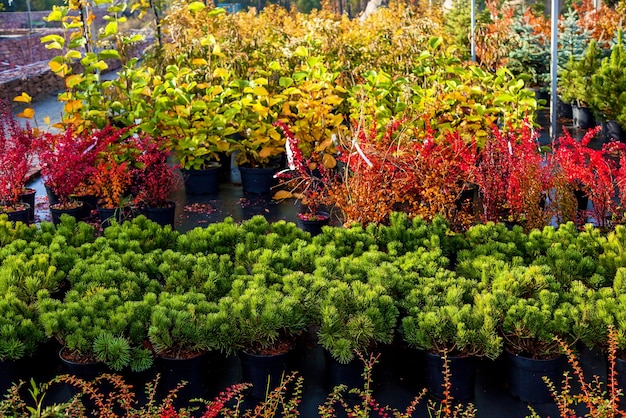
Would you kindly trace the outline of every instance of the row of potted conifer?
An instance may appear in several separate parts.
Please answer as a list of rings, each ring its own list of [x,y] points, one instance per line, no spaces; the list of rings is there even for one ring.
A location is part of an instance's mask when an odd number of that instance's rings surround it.
[[[207,351],[241,352],[263,357],[289,350],[307,330],[312,330],[321,346],[340,364],[351,363],[356,352],[378,351],[398,337],[415,348],[439,355],[497,358],[505,353],[511,358],[553,359],[561,353],[555,336],[573,346],[577,341],[591,347],[606,348],[608,325],[621,329],[623,312],[624,227],[606,234],[590,226],[579,232],[572,223],[526,234],[519,228],[508,229],[500,223],[474,226],[465,233],[453,233],[440,217],[430,223],[395,213],[388,226],[329,228],[313,239],[294,225],[283,222],[270,224],[259,216],[238,225],[229,221],[181,234],[141,218],[109,228],[97,239],[92,227],[66,217],[57,228],[45,222],[40,228],[2,221],[0,229],[0,286],[3,292],[2,360],[9,361],[32,355],[46,338],[55,338],[63,349],[61,356],[75,362],[101,362],[114,371],[150,369],[155,358],[193,358]],[[54,294],[64,281],[70,285],[65,294]],[[626,346],[626,341],[618,340],[620,351]]]

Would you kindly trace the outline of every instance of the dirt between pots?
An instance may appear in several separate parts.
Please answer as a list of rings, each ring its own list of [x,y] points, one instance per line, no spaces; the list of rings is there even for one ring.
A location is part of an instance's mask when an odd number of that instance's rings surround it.
[[[294,345],[294,342],[290,340],[281,340],[276,343],[268,347],[264,347],[258,346],[247,348],[245,351],[251,354],[263,356],[267,356],[278,355],[286,353],[293,349]]]
[[[83,364],[98,363],[92,356],[85,355],[68,349],[63,349],[60,354],[61,357],[69,362]]]

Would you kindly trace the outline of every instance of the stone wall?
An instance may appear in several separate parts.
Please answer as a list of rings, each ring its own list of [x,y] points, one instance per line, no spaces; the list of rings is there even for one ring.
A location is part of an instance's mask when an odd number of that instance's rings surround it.
[[[0,27],[4,30],[10,30],[28,28],[28,12],[0,12]],[[49,15],[50,11],[33,11],[31,14],[31,18],[34,27],[42,25],[44,21],[43,18]],[[48,24],[46,21],[46,25],[54,25],[52,23]],[[59,27],[61,26],[57,23]]]
[[[0,71],[7,68],[13,68],[34,63],[41,61],[47,61],[59,54],[59,50],[45,48],[45,44],[40,41],[41,37],[48,33],[63,33],[59,31],[47,31],[47,33],[35,33],[28,35],[17,37],[0,38]]]
[[[49,58],[43,58],[47,53],[51,53],[52,58],[58,53],[58,50],[49,51],[44,49],[38,56],[34,51],[32,55],[38,57],[39,61],[25,65],[15,66],[9,68],[5,66],[3,72],[0,60],[0,99],[17,106],[18,104],[13,102],[13,98],[20,95],[24,92],[32,96],[34,101],[40,100],[64,90],[65,88],[64,79],[58,76],[51,71],[48,65]],[[154,39],[150,36],[145,42],[136,46],[131,53],[132,56],[142,57],[144,49],[149,45],[153,43]],[[109,66],[108,71],[114,71],[120,68],[120,62],[117,60],[106,60]],[[74,73],[81,73],[83,70],[78,63],[73,69]]]
[[[30,29],[29,25],[28,14],[27,12],[0,12],[0,28],[3,30]],[[47,22],[43,19],[50,14],[50,11],[33,11],[31,14],[31,20],[34,29],[43,27],[52,28],[61,28],[60,22]],[[92,11],[96,18],[94,22],[96,26],[100,26],[105,22],[102,18],[106,13],[106,9],[100,9],[93,9]]]
[[[0,100],[17,105],[13,102],[13,98],[20,95],[24,92],[32,96],[34,101],[43,99],[54,93],[62,91],[65,87],[63,78],[58,76],[49,70],[47,62],[36,63],[21,68],[22,71],[14,71],[6,72],[4,79],[0,79]]]

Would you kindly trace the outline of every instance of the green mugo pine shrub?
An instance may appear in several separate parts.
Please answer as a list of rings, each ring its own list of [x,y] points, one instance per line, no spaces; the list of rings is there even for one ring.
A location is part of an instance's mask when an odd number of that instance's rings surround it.
[[[230,353],[242,350],[255,354],[274,353],[279,352],[292,348],[296,337],[305,331],[309,324],[310,312],[306,312],[311,302],[305,302],[306,293],[297,282],[290,282],[288,287],[280,284],[268,285],[261,273],[254,276],[239,275],[233,281],[231,291],[218,301],[220,321],[221,349]]]
[[[399,312],[393,299],[382,285],[374,285],[356,280],[349,283],[338,280],[333,280],[328,283],[325,294],[321,296],[318,307],[320,314],[321,321],[318,332],[318,338],[320,345],[324,348],[337,360],[341,363],[347,363],[355,358],[355,350],[365,354],[374,350],[378,344],[387,344],[392,342],[395,331]]]
[[[58,290],[61,282],[65,277],[65,273],[59,270],[50,263],[50,256],[45,253],[34,254],[28,258],[24,252],[17,255],[13,255],[6,258],[0,267],[0,294],[5,294],[12,293],[29,305],[35,303],[37,299],[37,295],[40,290],[45,289],[51,292]]]
[[[117,372],[129,366],[133,371],[145,370],[152,365],[152,353],[143,347],[143,342],[147,339],[148,309],[144,300],[134,301],[124,301],[118,289],[94,286],[82,294],[73,289],[68,292],[63,302],[49,298],[41,298],[39,303],[40,319],[46,334],[56,339],[62,344],[67,355],[77,362],[88,362],[101,361]]]
[[[148,331],[148,337],[157,355],[168,358],[188,358],[208,351],[217,349],[219,345],[218,330],[220,326],[217,303],[208,300],[204,294],[190,291],[183,294],[173,294],[165,291],[158,295],[158,302],[152,307]],[[148,295],[148,299],[156,298],[156,295]]]
[[[0,298],[0,361],[14,361],[34,354],[39,345],[45,341],[45,335],[39,320],[36,309],[33,305],[29,305],[15,294],[11,292],[3,292]]]

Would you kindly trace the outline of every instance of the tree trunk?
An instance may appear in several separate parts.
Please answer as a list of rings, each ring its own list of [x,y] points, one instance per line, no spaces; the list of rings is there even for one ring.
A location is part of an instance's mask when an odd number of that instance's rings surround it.
[[[383,3],[383,0],[369,0],[366,7],[364,12],[363,13],[360,17],[360,21],[362,22],[366,20],[368,16],[375,12]]]

